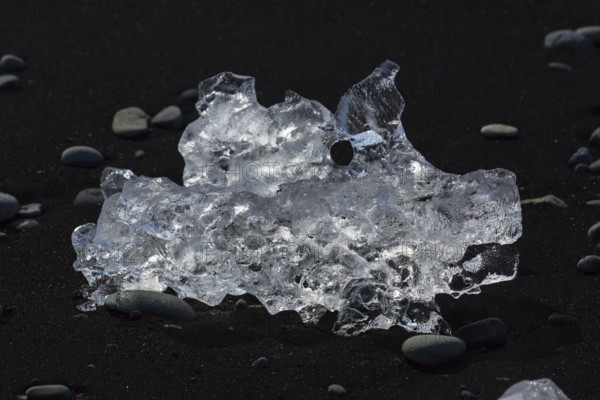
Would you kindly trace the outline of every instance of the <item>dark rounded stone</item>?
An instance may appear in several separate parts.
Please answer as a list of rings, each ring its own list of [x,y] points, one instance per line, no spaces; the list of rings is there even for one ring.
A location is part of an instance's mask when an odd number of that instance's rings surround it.
[[[588,229],[588,233],[587,234],[590,241],[595,242],[596,242],[600,241],[600,222],[597,222]]]
[[[600,127],[599,127],[595,129],[590,136],[589,141],[590,146],[598,148],[600,148]]]
[[[265,357],[260,357],[253,362],[252,365],[253,368],[267,368],[269,365],[269,360]]]
[[[76,196],[73,204],[77,207],[97,207],[102,205],[104,201],[104,197],[100,188],[88,188],[79,192]]]
[[[430,334],[411,336],[403,343],[401,349],[406,358],[418,364],[429,366],[442,365],[453,362],[464,354],[466,347],[465,342],[458,337]]]
[[[553,314],[548,317],[548,321],[553,325],[574,325],[578,323],[578,319],[576,317],[568,315],[556,313]]]
[[[331,158],[335,163],[339,165],[346,166],[350,164],[354,156],[354,150],[352,145],[350,141],[346,139],[336,141],[331,147],[330,150],[330,154]]]
[[[505,344],[507,335],[507,328],[504,322],[498,318],[487,318],[482,320],[468,324],[460,328],[455,332],[455,336],[460,338],[465,341],[467,348],[471,349],[485,347],[490,348],[499,347]]]
[[[197,102],[199,97],[199,92],[197,88],[192,88],[184,91],[180,94],[180,99],[184,101],[195,102]]]
[[[18,200],[13,196],[6,193],[0,192],[0,223],[11,219],[18,213],[20,208]]]
[[[107,308],[116,310],[128,314],[133,311],[157,315],[177,320],[189,321],[194,318],[194,310],[188,303],[177,297],[166,293],[144,290],[129,290],[111,294],[106,297],[105,304]]]
[[[239,299],[235,304],[235,309],[238,310],[242,310],[247,308],[248,307],[247,302],[243,299]]]
[[[585,147],[581,147],[568,159],[568,164],[570,167],[574,167],[579,164],[583,164],[588,165],[593,162],[593,157],[591,153],[589,148]]]
[[[588,167],[588,172],[593,175],[597,175],[596,176],[600,175],[600,159],[591,163]]]
[[[342,397],[347,395],[347,390],[342,386],[338,384],[330,384],[328,388],[328,393],[329,395],[338,396]]]
[[[35,386],[28,389],[25,393],[27,400],[69,400],[73,397],[70,389],[65,386],[61,385],[43,385],[39,386]]]
[[[589,255],[580,259],[577,264],[577,270],[587,274],[596,274],[600,272],[600,257],[596,255]]]
[[[73,146],[64,150],[61,156],[61,159],[64,165],[68,166],[85,167],[94,167],[104,163],[104,159],[101,153],[96,149],[86,146]]]
[[[576,172],[585,173],[589,172],[589,166],[585,164],[583,164],[579,163],[581,164],[577,164],[574,169],[575,171]]]
[[[566,49],[582,51],[589,51],[594,47],[593,42],[585,36],[572,30],[566,29],[549,32],[545,37],[544,42],[544,47],[547,49]]]

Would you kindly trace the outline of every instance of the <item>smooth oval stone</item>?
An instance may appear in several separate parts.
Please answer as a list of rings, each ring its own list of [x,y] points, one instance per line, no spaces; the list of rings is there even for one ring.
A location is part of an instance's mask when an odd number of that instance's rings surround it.
[[[544,41],[544,47],[549,50],[552,49],[571,49],[581,51],[587,51],[593,49],[593,42],[585,36],[572,30],[566,29],[551,32],[546,35]]]
[[[507,333],[507,328],[504,322],[498,318],[487,318],[485,319],[468,324],[460,328],[455,332],[455,336],[462,339],[466,344],[467,348],[471,349],[485,347],[490,348],[499,347],[505,344]]]
[[[238,310],[242,310],[247,309],[248,306],[246,301],[243,299],[239,299],[235,304],[235,309]]]
[[[568,315],[556,313],[555,313],[551,315],[550,315],[548,319],[551,324],[560,326],[563,325],[574,325],[578,323],[578,319],[576,317]]]
[[[512,138],[517,137],[519,133],[517,128],[513,126],[497,123],[493,123],[495,124],[490,124],[486,125],[481,128],[481,133],[484,137],[491,138]]]
[[[30,230],[41,225],[36,220],[32,219],[12,219],[7,225],[9,228],[21,231],[25,231]]]
[[[43,385],[39,386],[35,386],[28,389],[25,393],[27,400],[69,400],[72,398],[72,394],[69,388],[63,385]]]
[[[158,127],[165,129],[174,130],[178,130],[182,128],[183,124],[183,118],[182,113],[179,107],[175,106],[168,106],[156,114],[151,120],[151,124]]]
[[[589,172],[589,167],[588,165],[579,163],[579,164],[576,165],[574,169],[575,172],[585,173]]]
[[[11,71],[17,71],[25,69],[26,65],[24,61],[20,57],[10,54],[5,54],[0,60],[0,68],[4,70]]]
[[[402,351],[406,358],[418,364],[430,366],[447,364],[457,359],[463,355],[466,349],[466,343],[461,339],[453,336],[433,335],[419,335],[408,338],[402,345]]]
[[[564,63],[558,62],[550,62],[548,65],[549,68],[551,68],[565,71],[570,72],[572,71],[572,67]]]
[[[575,167],[578,164],[583,164],[588,165],[593,162],[593,157],[589,148],[585,147],[579,147],[570,157],[567,164],[571,167]]]
[[[8,74],[9,75],[0,75],[0,91],[7,90],[16,90],[20,88],[21,86],[21,82],[19,78],[17,76]]]
[[[342,386],[338,384],[330,384],[328,388],[328,394],[336,396],[343,396],[347,395],[347,390]]]
[[[4,239],[5,238],[9,236],[5,233],[0,231],[0,239]],[[1,320],[1,316],[0,318]]]
[[[137,107],[129,107],[118,111],[114,116],[112,124],[112,130],[117,136],[125,138],[134,138],[142,136],[149,132],[148,123],[148,116],[144,111]]]
[[[73,146],[64,150],[61,156],[61,160],[65,166],[86,167],[94,167],[104,163],[104,159],[101,153],[96,149],[86,146]]]
[[[183,91],[180,95],[180,99],[185,101],[194,102],[194,103],[198,101],[199,96],[199,92],[197,88],[193,88]]]
[[[585,26],[578,28],[575,32],[582,35],[586,37],[596,45],[600,45],[600,25],[595,25],[597,26]]]
[[[141,159],[145,157],[145,152],[142,150],[136,150],[134,153],[134,157],[137,159]]]
[[[600,175],[600,159],[591,163],[588,167],[588,172],[593,175]]]
[[[104,197],[100,188],[88,188],[79,192],[76,196],[73,204],[77,207],[82,207],[91,206],[96,207],[102,205],[104,201]]]
[[[16,216],[18,217],[25,218],[31,218],[39,216],[42,214],[42,207],[40,203],[30,203],[32,204],[28,204],[21,206]]]
[[[6,193],[0,192],[0,223],[8,220],[15,216],[19,211],[19,205],[18,201],[15,197],[11,195]]]
[[[577,270],[587,274],[596,274],[600,272],[600,257],[595,255],[589,255],[580,259],[577,264]]]
[[[598,148],[600,148],[600,127],[599,127],[595,129],[590,136],[589,140],[590,146]]]
[[[269,364],[269,360],[265,357],[261,357],[252,362],[252,367],[255,368],[267,368]]]
[[[590,227],[587,234],[590,241],[595,242],[596,242],[600,241],[600,222],[597,222]]]
[[[164,293],[144,290],[132,290],[128,291],[122,291],[108,295],[105,300],[106,307],[125,313],[129,313],[136,310],[142,312],[161,316],[177,320],[189,321],[194,318],[194,310],[190,305],[178,297]]]

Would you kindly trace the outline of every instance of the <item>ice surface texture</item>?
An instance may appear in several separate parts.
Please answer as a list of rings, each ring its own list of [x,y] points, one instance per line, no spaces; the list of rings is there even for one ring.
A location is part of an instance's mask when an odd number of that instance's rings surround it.
[[[482,170],[463,175],[446,174],[432,166],[407,140],[400,119],[405,104],[393,82],[399,66],[387,60],[364,80],[350,89],[342,98],[334,115],[320,104],[288,91],[284,102],[265,109],[257,102],[253,78],[224,72],[200,83],[197,107],[200,117],[186,128],[178,147],[186,162],[183,188],[165,178],[136,177],[130,170],[105,169],[101,183],[106,199],[97,223],[79,226],[71,236],[77,256],[74,266],[90,282],[84,294],[91,300],[82,307],[90,310],[103,303],[105,294],[124,289],[175,290],[180,297],[194,298],[213,306],[220,303],[226,294],[239,295],[247,292],[257,297],[271,313],[295,309],[305,322],[316,322],[327,310],[339,312],[333,331],[342,335],[355,335],[374,328],[386,329],[396,324],[417,332],[449,332],[434,301],[435,294],[478,293],[479,286],[514,278],[519,257],[511,244],[521,236],[521,208],[514,174],[504,169]]]
[[[551,380],[547,378],[535,380],[524,380],[513,385],[497,400],[570,400],[557,385]]]

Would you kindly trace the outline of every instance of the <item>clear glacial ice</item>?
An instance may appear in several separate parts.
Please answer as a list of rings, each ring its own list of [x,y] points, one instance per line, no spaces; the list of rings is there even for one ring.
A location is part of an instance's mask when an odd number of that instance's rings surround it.
[[[393,82],[399,66],[387,60],[369,76],[344,94],[334,115],[319,103],[288,91],[284,102],[265,109],[257,102],[253,78],[225,72],[199,83],[198,118],[185,129],[178,146],[185,160],[182,187],[165,178],[137,177],[132,171],[106,168],[100,182],[106,199],[97,223],[77,227],[71,237],[77,257],[73,267],[84,274],[89,284],[83,291],[89,301],[80,307],[88,311],[104,303],[105,296],[118,290],[136,289],[163,290],[170,286],[180,297],[197,299],[214,307],[227,295],[253,294],[271,314],[286,310],[297,311],[305,323],[316,323],[327,310],[339,312],[333,331],[341,335],[356,335],[371,329],[385,329],[397,325],[416,332],[450,332],[435,302],[435,295],[444,293],[456,297],[481,292],[479,286],[514,279],[519,258],[512,244],[521,236],[521,211],[515,175],[504,169],[480,170],[459,176],[435,169],[408,141],[400,120],[405,103]]]

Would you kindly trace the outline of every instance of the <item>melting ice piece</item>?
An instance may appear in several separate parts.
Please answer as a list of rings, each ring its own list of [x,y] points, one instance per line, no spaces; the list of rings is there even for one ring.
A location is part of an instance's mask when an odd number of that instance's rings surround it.
[[[410,145],[399,119],[405,105],[393,82],[399,66],[387,60],[364,80],[350,89],[342,98],[335,115],[316,102],[288,92],[283,103],[266,108],[257,103],[253,78],[223,72],[199,84],[198,119],[187,127],[178,146],[185,159],[184,188],[165,178],[138,177],[128,170],[106,169],[100,183],[106,199],[97,224],[86,224],[73,231],[72,239],[77,258],[73,267],[84,274],[89,283],[84,294],[91,300],[81,308],[89,310],[103,304],[106,295],[120,289],[175,290],[180,297],[196,298],[212,306],[220,303],[226,294],[239,295],[247,292],[257,297],[271,313],[295,309],[305,322],[316,322],[327,310],[339,312],[333,331],[344,336],[358,334],[374,328],[386,329],[396,324],[416,332],[449,332],[434,301],[435,295],[445,293],[457,297],[465,293],[479,293],[479,286],[514,278],[519,257],[511,244],[521,236],[521,208],[514,174],[504,169],[481,170],[463,175],[445,173],[432,166]]]
[[[557,385],[551,380],[547,378],[535,380],[524,380],[513,385],[508,389],[503,394],[498,400],[570,400]]]

